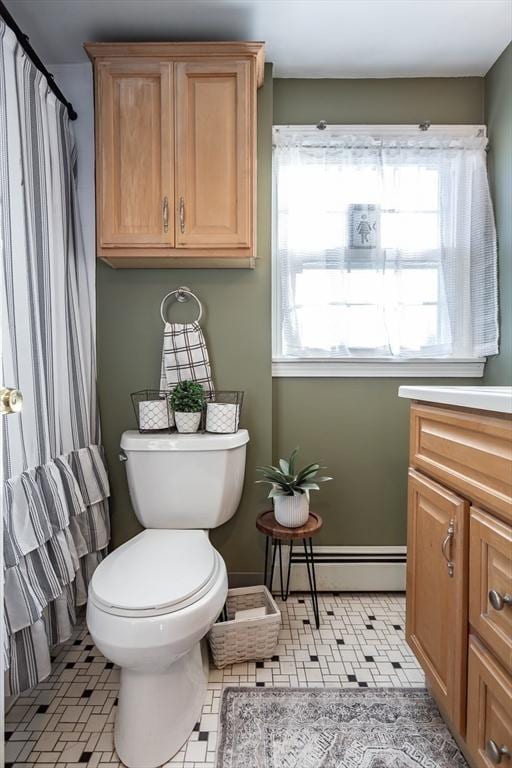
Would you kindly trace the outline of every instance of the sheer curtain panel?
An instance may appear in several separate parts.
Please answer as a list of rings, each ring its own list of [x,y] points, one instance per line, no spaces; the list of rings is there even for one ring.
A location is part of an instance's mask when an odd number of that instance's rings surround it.
[[[498,352],[496,237],[486,169],[486,139],[482,130],[465,135],[389,129],[372,135],[335,129],[305,131],[281,126],[274,129],[275,214],[274,297],[274,359],[286,361],[310,359],[476,359]]]
[[[95,336],[91,318],[94,296],[87,278],[87,264],[82,242],[75,184],[75,149],[66,109],[49,90],[45,79],[23,52],[10,29],[0,19],[0,214],[1,218],[3,382],[24,392],[23,412],[2,418],[4,491],[3,500],[4,560],[4,667],[6,671],[6,693],[18,693],[32,686],[50,673],[50,647],[70,637],[78,606],[86,603],[88,582],[109,543],[108,480],[101,446],[95,387]]]

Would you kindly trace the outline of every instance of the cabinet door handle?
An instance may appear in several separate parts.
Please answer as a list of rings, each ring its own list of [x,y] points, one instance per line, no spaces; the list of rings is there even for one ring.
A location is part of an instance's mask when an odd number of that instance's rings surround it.
[[[453,578],[454,572],[454,563],[451,558],[452,556],[452,544],[455,532],[455,521],[451,519],[447,530],[447,534],[442,543],[441,548],[442,554],[445,559],[447,563],[448,575]]]
[[[166,195],[163,200],[163,228],[165,233],[169,232],[168,231],[169,213],[168,197]]]
[[[179,207],[180,230],[182,234],[185,232],[185,205],[183,196],[180,196]]]
[[[504,745],[499,746],[493,739],[489,739],[486,744],[486,752],[491,761],[495,764],[501,764],[503,756],[510,761],[511,755],[510,750]]]
[[[497,611],[502,611],[505,605],[512,606],[512,595],[508,594],[502,595],[496,590],[490,590],[488,597],[491,604],[493,608]]]

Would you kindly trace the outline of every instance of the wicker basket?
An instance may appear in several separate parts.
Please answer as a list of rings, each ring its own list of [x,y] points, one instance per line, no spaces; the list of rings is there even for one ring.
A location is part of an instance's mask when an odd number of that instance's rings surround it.
[[[281,624],[281,614],[275,602],[265,586],[255,586],[229,590],[226,603],[227,621],[219,621],[215,623],[208,634],[209,642],[214,663],[217,668],[222,668],[230,664],[251,660],[259,660],[272,657],[278,642],[278,635]],[[267,615],[263,617],[234,621],[235,611],[263,606],[267,609]]]

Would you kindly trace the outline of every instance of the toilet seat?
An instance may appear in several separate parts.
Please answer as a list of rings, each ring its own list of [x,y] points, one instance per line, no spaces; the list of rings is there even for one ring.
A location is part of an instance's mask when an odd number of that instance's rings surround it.
[[[89,586],[89,597],[98,608],[108,614],[133,618],[138,617],[150,617],[173,613],[197,601],[210,591],[219,575],[221,558],[211,544],[206,533],[201,530],[171,530],[153,529],[144,531],[111,553],[95,570]]]

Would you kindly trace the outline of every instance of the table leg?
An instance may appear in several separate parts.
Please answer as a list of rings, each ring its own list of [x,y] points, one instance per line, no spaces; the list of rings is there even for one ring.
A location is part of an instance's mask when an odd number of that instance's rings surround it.
[[[265,553],[264,576],[264,586],[267,586],[268,574],[268,565],[269,551],[270,537],[266,536]]]
[[[289,555],[287,575],[285,594],[282,600],[287,601],[289,594],[290,577],[292,560],[293,546],[293,539],[290,539],[289,546]]]
[[[320,624],[319,615],[318,597],[317,593],[316,578],[314,563],[314,559],[312,543],[312,538],[307,539],[303,539],[303,543],[306,563],[313,610],[315,618],[316,627],[318,630]],[[310,550],[308,550],[308,541],[309,543]]]
[[[280,591],[281,599],[284,600],[283,576],[282,561],[282,544],[281,539],[279,539],[277,544],[279,549],[279,560],[280,582]]]
[[[276,554],[277,545],[276,544],[276,540],[272,539],[271,545],[272,547],[272,561],[269,581],[268,588],[271,594],[272,594],[273,579],[274,573]]]

